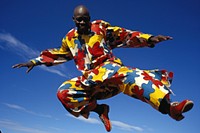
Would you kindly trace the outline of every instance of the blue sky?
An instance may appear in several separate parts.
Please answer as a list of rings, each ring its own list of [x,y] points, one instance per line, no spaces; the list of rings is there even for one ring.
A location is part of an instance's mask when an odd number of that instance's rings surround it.
[[[12,69],[11,66],[17,63],[25,62],[39,55],[40,51],[49,48],[59,47],[63,36],[74,26],[72,19],[72,15],[74,7],[80,4],[86,5],[91,13],[92,20],[101,19],[108,21],[113,25],[124,27],[133,30],[137,30],[155,35],[162,34],[171,36],[175,39],[158,44],[154,49],[145,48],[131,49],[118,49],[114,50],[114,54],[121,59],[125,65],[135,67],[142,69],[165,69],[174,72],[174,80],[171,88],[176,95],[171,97],[173,101],[180,101],[184,99],[190,99],[194,101],[195,105],[192,111],[185,114],[186,118],[182,121],[178,122],[172,120],[169,116],[161,114],[148,105],[123,94],[120,94],[110,99],[99,101],[99,103],[105,103],[109,104],[111,108],[110,115],[113,125],[112,133],[161,133],[167,133],[171,132],[176,133],[195,133],[199,132],[200,114],[199,82],[200,54],[200,37],[200,1],[198,0],[145,0],[123,0],[103,0],[99,1],[87,0],[50,0],[28,0],[0,0],[0,71],[1,75],[0,80],[1,85],[0,94],[0,129],[4,133],[85,133],[92,132],[101,133],[106,132],[97,115],[92,113],[90,119],[86,120],[82,118],[75,118],[68,114],[56,97],[57,88],[66,80],[70,79],[81,74],[76,69],[73,61],[54,67],[46,67],[42,66],[34,68],[29,74],[25,73],[26,69]]]

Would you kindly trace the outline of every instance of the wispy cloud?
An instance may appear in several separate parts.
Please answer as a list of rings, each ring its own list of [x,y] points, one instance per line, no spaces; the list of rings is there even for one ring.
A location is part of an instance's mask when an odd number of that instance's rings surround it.
[[[59,69],[62,67],[58,66],[47,67],[45,66],[38,66],[43,70],[48,71],[48,72],[56,74],[63,77],[71,77],[70,75],[66,76],[63,72],[59,71],[61,70],[65,71],[63,69]],[[66,69],[66,68],[65,67],[65,69]]]
[[[119,130],[132,131],[134,130],[140,132],[144,131],[144,129],[140,127],[131,125],[118,121],[111,121],[113,127],[116,128],[121,129]],[[91,118],[85,119],[85,118],[81,116],[79,117],[75,117],[69,114],[66,114],[67,117],[71,117],[78,120],[89,123],[96,124],[101,124],[101,121],[95,118]]]
[[[42,130],[35,128],[28,127],[21,125],[18,123],[8,120],[1,120],[0,118],[0,126],[1,128],[5,128],[10,130],[22,132],[29,133],[51,133],[48,131]]]
[[[0,33],[0,49],[5,50],[11,51],[12,52],[20,56],[25,60],[27,61],[31,59],[39,56],[40,52],[40,51],[32,49],[9,33]],[[66,70],[66,69],[67,68],[62,65],[58,65],[60,66],[52,67],[48,67],[40,66],[41,69],[58,75],[64,77],[69,77],[69,75],[67,76],[62,72]]]
[[[0,119],[0,127],[5,128],[11,130],[17,131],[21,131],[27,133],[51,133],[51,132],[42,130],[35,128],[26,127],[18,123],[14,122],[13,122],[10,120],[6,120]],[[21,106],[15,104],[3,103],[1,103],[11,109],[20,111],[20,112],[29,114],[40,117],[47,118],[53,118],[53,120],[60,120],[56,118],[54,118],[50,115],[43,114],[34,112],[34,111],[29,110]],[[54,133],[61,132],[65,132],[66,130],[61,128],[53,127],[47,127],[47,129],[51,129],[52,132],[52,133],[56,132]]]
[[[144,131],[144,128],[128,124],[125,123],[120,121],[111,121],[113,127],[121,130],[128,131],[134,131],[132,130],[140,132]],[[9,108],[20,111],[33,115],[41,117],[50,118],[52,118],[52,116],[48,115],[46,115],[34,112],[23,107],[15,104],[3,103],[3,104]],[[70,117],[84,122],[92,124],[100,124],[102,123],[99,119],[88,117],[90,118],[86,119],[85,118],[81,116],[79,117],[75,117],[69,114],[66,114],[67,117]]]
[[[120,130],[125,130],[132,131],[133,130],[140,131],[140,132],[144,130],[143,128],[136,126],[131,125],[118,121],[111,121],[114,127],[115,126],[117,128],[122,129]]]
[[[69,114],[65,114],[69,117],[71,117],[75,119],[89,123],[95,124],[99,124],[102,123],[98,120],[94,118],[90,118],[86,119],[85,118],[81,116],[79,117],[75,117]]]
[[[26,59],[29,59],[37,56],[41,53],[39,51],[35,50],[34,50],[30,48],[26,45],[20,41],[10,34],[8,33],[0,33],[0,41],[3,42],[1,47],[0,48],[5,49],[11,50],[17,54],[18,54]]]
[[[41,117],[49,118],[53,118],[52,117],[51,115],[47,115],[39,113],[34,112],[23,107],[18,105],[6,103],[2,103],[9,108],[20,111],[33,115]]]

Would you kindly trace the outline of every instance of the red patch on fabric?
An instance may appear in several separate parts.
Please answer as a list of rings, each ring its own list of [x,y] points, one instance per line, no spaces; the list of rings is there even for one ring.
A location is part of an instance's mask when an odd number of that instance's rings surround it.
[[[92,24],[91,29],[93,31],[98,35],[103,34],[105,37],[106,30],[105,26],[101,26],[101,28],[99,24]]]
[[[93,31],[98,35],[100,35],[101,30],[99,26],[100,25],[94,24],[91,26],[92,31]]]
[[[47,66],[51,66],[53,64],[54,60],[54,59],[44,55],[40,56],[42,57],[42,62],[44,62]]]
[[[169,72],[169,77],[172,78],[173,78],[173,72]]]
[[[59,57],[57,55],[53,54],[50,52],[48,51],[50,50],[46,50],[42,51],[43,52],[39,55],[41,56],[45,56],[53,59],[57,59]]]
[[[82,84],[78,81],[76,81],[75,86],[78,87]]]
[[[61,90],[63,91],[59,91],[57,94],[58,99],[60,100],[62,104],[65,104],[63,105],[67,108],[74,108],[74,106],[71,102],[71,99],[69,97],[73,96],[72,95],[67,93],[70,91],[66,90]]]
[[[104,50],[101,46],[100,48],[100,44],[101,43],[97,42],[92,46],[94,47],[89,47],[88,49],[91,55],[95,57],[98,57],[104,54]]]
[[[71,101],[70,100],[68,97],[71,97],[71,95],[67,93],[70,91],[66,90],[61,90],[63,91],[59,91],[57,94],[58,99],[63,103],[65,103],[65,104]]]
[[[99,70],[98,69],[94,69],[92,72],[96,75],[100,74],[99,73]]]
[[[84,70],[85,66],[84,67],[85,61],[84,59],[85,57],[84,51],[80,50],[78,50],[78,52],[76,56],[74,56],[74,59],[76,63],[77,64],[79,69],[82,70]]]
[[[147,73],[145,72],[143,72],[142,75],[144,75],[144,78],[142,79],[147,80],[153,81],[151,82],[159,88],[159,86],[162,86],[163,85],[161,81],[157,80],[156,80]]]
[[[168,71],[165,70],[161,70],[162,74],[164,74]]]
[[[136,38],[134,37],[139,36],[140,32],[133,32],[131,36],[131,38]]]
[[[134,94],[135,97],[145,102],[145,98],[143,96],[144,90],[139,88],[136,84],[134,87],[134,88],[131,89],[131,90]]]
[[[69,40],[70,42],[72,38],[73,38],[75,34],[75,29],[74,29],[67,34]]]
[[[122,32],[120,34],[120,41],[123,41],[126,36],[127,38],[128,33],[126,32],[124,28],[122,28]]]

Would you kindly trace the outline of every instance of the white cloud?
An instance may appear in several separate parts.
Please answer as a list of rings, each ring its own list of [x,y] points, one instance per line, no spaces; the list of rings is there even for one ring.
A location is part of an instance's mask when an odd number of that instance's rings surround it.
[[[144,130],[143,128],[136,126],[131,125],[118,121],[111,121],[113,125],[114,126],[122,130],[132,131],[133,130],[140,131],[140,132]]]
[[[113,127],[116,128],[121,129],[119,130],[132,131],[134,130],[140,132],[144,131],[144,129],[140,127],[131,125],[118,121],[111,121]],[[91,118],[85,119],[85,118],[81,116],[79,117],[75,117],[69,114],[65,114],[69,117],[71,117],[78,120],[89,123],[96,124],[101,124],[101,121],[95,118]]]
[[[144,131],[144,129],[140,127],[132,125],[130,125],[120,121],[111,121],[113,128],[115,128],[126,131],[132,131],[134,130],[140,132]],[[13,104],[3,103],[3,104],[12,109],[18,110],[24,112],[34,115],[47,118],[52,118],[52,116],[48,115],[46,115],[38,113],[28,110],[25,108],[21,106]],[[69,114],[66,114],[67,117],[70,117],[84,122],[92,124],[100,124],[102,123],[99,119],[88,117],[90,118],[86,119],[85,118],[81,116],[79,117],[75,117]]]
[[[4,50],[8,50],[11,51],[16,54],[21,56],[25,61],[27,61],[34,58],[39,56],[40,52],[41,51],[35,50],[34,50],[26,45],[10,34],[8,33],[0,33],[0,42],[4,42],[2,43],[0,43],[0,49]],[[68,77],[61,71],[65,71],[66,69],[67,68],[63,66],[65,65],[61,65],[54,67],[50,67],[40,66],[41,69],[58,75],[64,77]],[[69,78],[69,75],[68,76]]]
[[[40,53],[39,51],[35,50],[34,50],[30,48],[26,45],[20,41],[10,34],[8,33],[0,33],[0,41],[5,42],[1,44],[5,44],[0,47],[5,49],[6,48],[10,50],[15,51],[15,53],[20,55],[24,57],[25,59],[28,58],[32,58],[39,55]]]
[[[28,113],[29,114],[41,117],[50,118],[52,118],[52,116],[38,113],[25,109],[25,108],[18,105],[13,104],[3,103],[3,104],[12,109],[18,110],[24,112]]]
[[[71,117],[75,119],[89,123],[95,124],[99,124],[102,123],[98,120],[94,118],[90,118],[86,119],[85,118],[81,116],[79,117],[75,117],[69,114],[65,114],[69,117]]]
[[[0,126],[1,128],[5,128],[10,130],[23,132],[28,133],[51,133],[48,131],[46,131],[35,128],[28,127],[18,124],[20,123],[13,122],[9,120],[0,120]]]
[[[18,124],[20,123],[13,122],[10,120],[6,120],[0,119],[0,127],[3,128],[4,128],[15,131],[21,131],[27,133],[50,133],[52,132],[42,130],[35,128],[26,127],[22,125]],[[21,112],[29,114],[40,117],[47,118],[53,118],[53,119],[58,120],[58,119],[52,117],[51,115],[47,115],[39,113],[34,112],[27,109],[21,106],[15,104],[3,103],[1,104],[3,104],[9,108],[15,110],[21,111]],[[63,129],[55,127],[48,127],[44,129],[53,129],[51,130],[53,133],[56,132],[54,133],[61,132],[65,132],[65,129]]]
[[[55,68],[54,66],[50,67],[40,66],[39,67],[44,70],[58,75],[63,77],[67,77],[66,75],[61,72],[59,68],[62,68],[57,66]],[[71,76],[67,76],[69,77]],[[59,69],[59,70],[58,71],[58,69]]]

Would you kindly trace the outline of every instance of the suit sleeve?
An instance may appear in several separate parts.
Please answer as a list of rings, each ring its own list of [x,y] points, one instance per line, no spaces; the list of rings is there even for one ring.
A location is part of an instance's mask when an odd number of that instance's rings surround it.
[[[57,48],[47,49],[41,52],[40,56],[31,60],[30,61],[34,63],[36,65],[41,65],[43,64],[47,66],[51,66],[63,63],[73,59],[72,55],[66,43],[65,39],[63,39],[62,42],[62,44],[60,48]]]
[[[153,47],[152,44],[149,43],[149,38],[153,36],[150,34],[146,34],[138,31],[134,31],[119,27],[115,26],[108,26],[106,30],[106,38],[107,42],[110,46],[111,48],[126,47],[124,48],[130,47],[134,48],[143,47]]]

